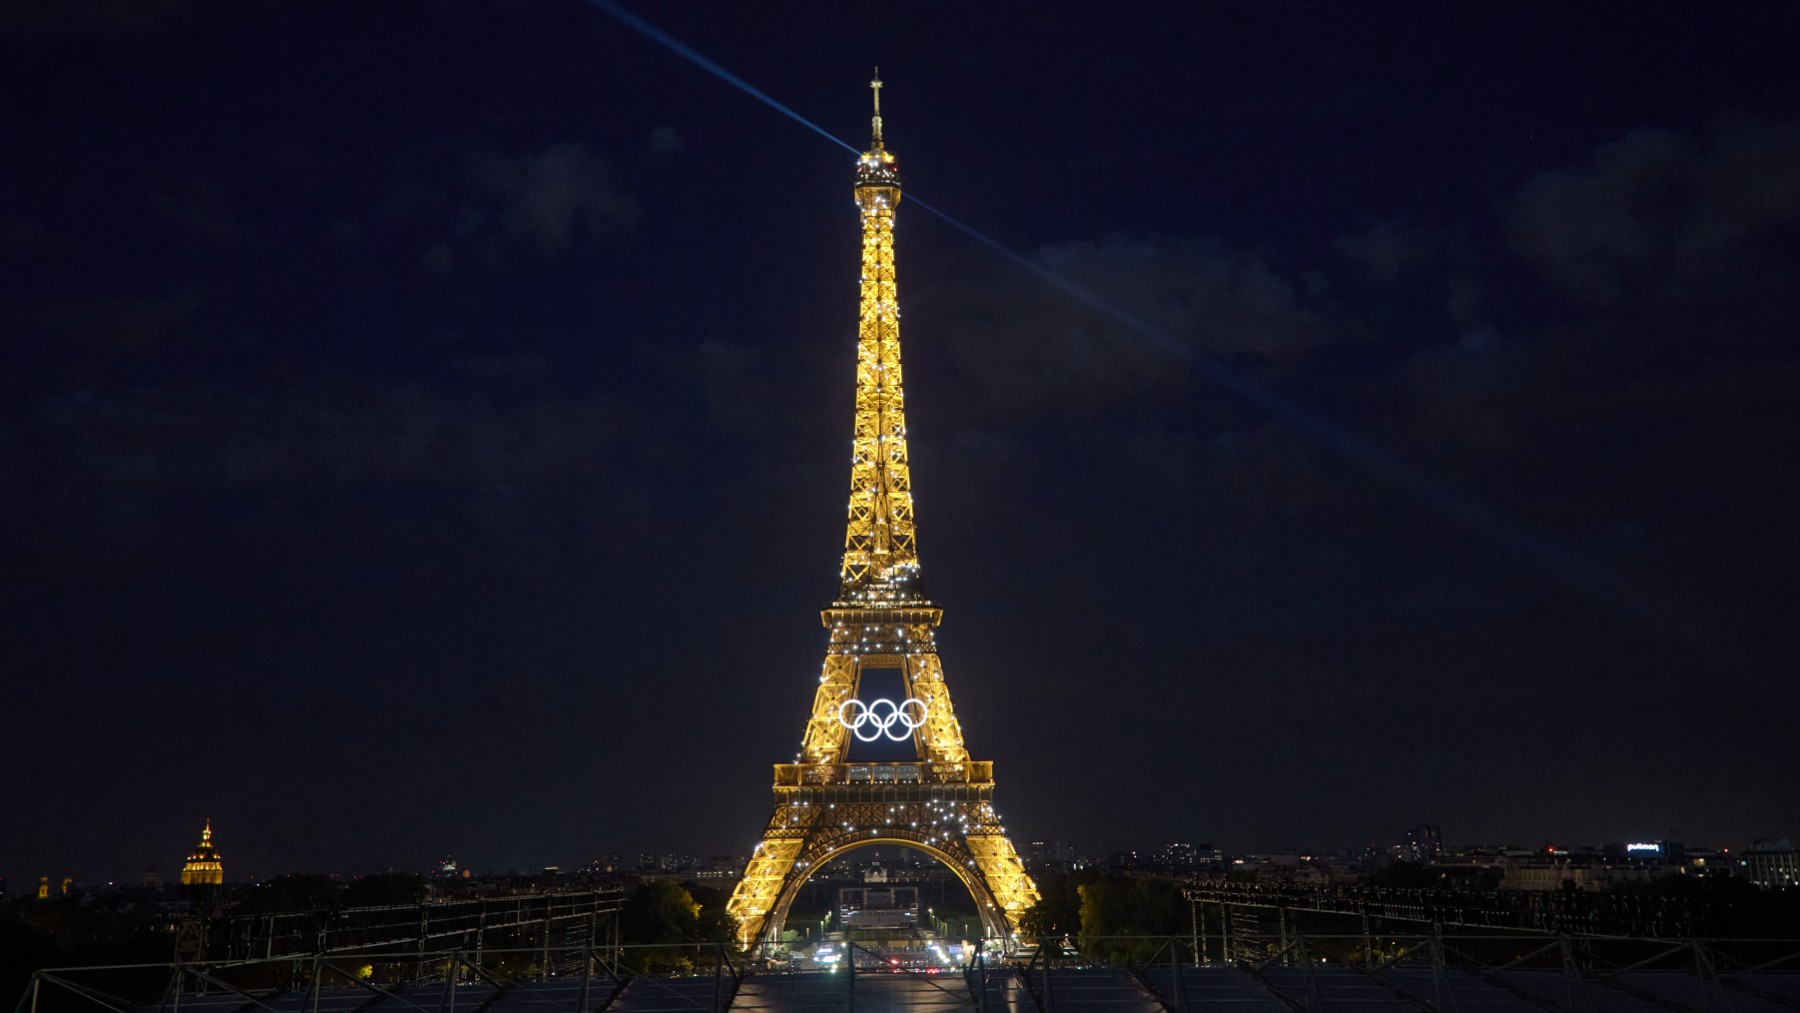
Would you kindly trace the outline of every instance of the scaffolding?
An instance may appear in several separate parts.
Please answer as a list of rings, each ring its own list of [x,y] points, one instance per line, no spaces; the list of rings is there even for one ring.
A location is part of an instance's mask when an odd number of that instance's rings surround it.
[[[848,959],[830,970],[796,970],[790,963],[750,962],[735,948],[706,944],[505,949],[318,953],[239,961],[45,969],[34,974],[14,1013],[371,1013],[623,1013],[648,1011],[962,1009],[1081,1013],[1107,1010],[1176,1013],[1779,1013],[1800,1009],[1800,939],[1668,939],[1517,932],[1451,935],[1435,928],[1409,933],[1316,935],[1288,926],[1285,936],[1255,930],[1228,941],[1215,932],[1200,946],[1197,934],[1041,940],[1020,950],[989,940],[960,966],[903,966],[894,956],[852,945]]]

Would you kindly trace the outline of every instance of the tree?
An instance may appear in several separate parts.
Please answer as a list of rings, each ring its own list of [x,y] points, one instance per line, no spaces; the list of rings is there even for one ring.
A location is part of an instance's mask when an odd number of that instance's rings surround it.
[[[1160,945],[1149,940],[1137,941],[1134,936],[1154,937],[1174,935],[1184,930],[1188,907],[1178,883],[1166,879],[1109,877],[1079,886],[1081,946],[1085,953],[1106,960],[1129,963],[1146,961]]]
[[[1071,935],[1079,931],[1081,926],[1080,915],[1082,900],[1079,890],[1081,885],[1098,880],[1098,874],[1091,872],[1057,873],[1040,878],[1038,884],[1042,898],[1028,908],[1021,916],[1019,925],[1020,933],[1027,938],[1044,939]]]
[[[727,911],[730,892],[688,881],[684,886],[690,896],[700,907],[697,919],[697,938],[699,942],[733,946],[737,943],[738,920]]]
[[[345,892],[344,903],[346,907],[389,906],[415,904],[424,898],[426,891],[425,881],[419,876],[407,873],[384,873],[359,877],[351,882]]]
[[[327,876],[315,874],[290,874],[277,877],[266,884],[239,905],[239,910],[248,913],[273,913],[331,909],[341,906],[344,889],[339,883]]]
[[[1399,860],[1369,874],[1368,881],[1372,886],[1407,889],[1425,889],[1440,885],[1441,875],[1421,863]]]
[[[622,940],[629,944],[657,944],[691,942],[697,940],[700,905],[675,881],[664,879],[649,879],[639,884],[627,898],[620,914]]]
[[[728,946],[732,946],[737,942],[738,922],[723,906],[706,906],[701,909],[697,919],[697,937],[699,942]]]

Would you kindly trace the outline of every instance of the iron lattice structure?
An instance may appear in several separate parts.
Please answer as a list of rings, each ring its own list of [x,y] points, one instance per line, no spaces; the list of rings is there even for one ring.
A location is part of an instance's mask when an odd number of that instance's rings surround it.
[[[775,765],[775,809],[729,904],[744,944],[777,942],[790,904],[812,871],[845,851],[875,843],[903,844],[929,853],[953,870],[976,898],[989,937],[1009,936],[1021,915],[1039,896],[993,807],[993,763],[969,759],[934,640],[943,611],[925,595],[920,581],[904,410],[894,240],[895,212],[902,195],[897,163],[882,140],[877,76],[871,146],[857,161],[854,192],[862,223],[859,339],[848,521],[838,597],[821,614],[830,635],[822,673],[797,763]],[[906,697],[922,703],[923,715],[911,732],[916,762],[849,763],[851,731],[841,719],[844,708],[859,697],[863,673],[871,669],[898,670]]]

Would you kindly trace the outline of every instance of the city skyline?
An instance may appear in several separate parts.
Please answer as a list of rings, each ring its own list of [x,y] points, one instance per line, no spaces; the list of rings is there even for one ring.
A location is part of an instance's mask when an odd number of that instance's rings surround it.
[[[1781,41],[1800,27],[1791,6],[1751,3],[1698,21],[1676,5],[1525,12],[1108,9],[851,11],[827,24],[795,11],[639,10],[664,30],[851,145],[865,136],[868,68],[880,64],[888,139],[905,158],[908,192],[976,232],[908,207],[900,251],[921,570],[950,619],[939,634],[962,725],[1002,772],[1009,835],[1121,845],[1197,838],[1247,851],[1394,835],[1428,818],[1468,840],[1685,838],[1732,847],[1800,831],[1791,789],[1800,507],[1799,89]],[[26,158],[0,204],[1,312],[15,350],[0,422],[10,751],[0,873],[13,879],[172,864],[210,817],[228,870],[419,869],[448,851],[486,869],[575,862],[617,849],[744,854],[767,816],[768,764],[793,754],[817,680],[818,611],[836,587],[855,358],[857,228],[845,153],[591,5],[545,1],[509,6],[26,8],[0,18],[0,70],[15,94],[44,95],[0,131]]]
[[[1223,848],[1202,839],[1129,843],[1099,851],[1065,839],[1019,840],[1019,853],[1033,869],[1199,868],[1220,862],[1253,868],[1288,861],[1331,864],[1403,861],[1425,864],[1460,857],[1559,859],[1668,860],[1665,850],[1673,845],[1673,857],[1703,855],[1742,859],[1760,847],[1792,852],[1787,838],[1763,838],[1729,844],[1646,837],[1601,841],[1468,841],[1435,837],[1422,849],[1415,835],[1436,825],[1427,824],[1395,832],[1386,839],[1363,842],[1316,842],[1263,849]],[[6,878],[9,890],[23,897],[42,879],[56,892],[149,886],[172,889],[192,883],[258,884],[286,876],[323,876],[342,882],[397,873],[427,878],[518,877],[703,873],[704,885],[729,887],[743,871],[745,853],[708,854],[688,849],[661,852],[603,848],[590,855],[501,867],[478,867],[445,853],[417,867],[307,868],[243,871],[212,843],[212,824],[207,820],[199,847],[172,863],[150,862],[120,875],[80,875],[81,870],[64,869]],[[928,852],[884,841],[833,859],[832,868],[866,865],[939,864]]]

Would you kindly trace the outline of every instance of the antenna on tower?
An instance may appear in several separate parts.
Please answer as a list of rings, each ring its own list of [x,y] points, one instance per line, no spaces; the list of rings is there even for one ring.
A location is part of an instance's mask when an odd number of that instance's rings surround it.
[[[877,66],[874,70],[874,77],[870,84],[873,96],[873,112],[872,123],[873,147],[879,151],[883,146],[882,129],[882,119],[880,114],[879,97],[882,83],[879,77],[879,69]]]

